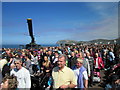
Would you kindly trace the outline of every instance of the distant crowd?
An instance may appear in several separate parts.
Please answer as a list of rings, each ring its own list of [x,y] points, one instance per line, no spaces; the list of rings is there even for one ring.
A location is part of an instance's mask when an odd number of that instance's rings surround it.
[[[52,89],[55,88],[57,89],[62,88],[88,88],[92,87],[95,82],[100,83],[101,81],[101,71],[104,71],[106,77],[106,81],[104,87],[106,90],[109,88],[120,88],[120,45],[114,44],[109,44],[103,45],[105,44],[96,45],[92,44],[90,45],[77,45],[69,46],[49,47],[41,47],[38,49],[30,48],[32,49],[19,49],[13,48],[15,49],[9,48],[3,48],[1,49],[0,62],[0,71],[1,77],[0,84],[1,84],[0,88],[33,88],[37,87],[41,84],[35,86],[35,82],[41,83],[45,83],[39,87]],[[39,74],[38,80],[35,81],[36,75]],[[44,79],[44,81],[40,80],[40,78]]]

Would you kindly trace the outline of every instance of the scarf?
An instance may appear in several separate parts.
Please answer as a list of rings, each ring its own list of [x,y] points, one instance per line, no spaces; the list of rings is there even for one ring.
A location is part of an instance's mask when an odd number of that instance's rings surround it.
[[[83,77],[83,73],[86,69],[82,66],[79,71],[79,74],[77,82],[78,84],[79,89],[80,88],[84,88],[84,84]]]

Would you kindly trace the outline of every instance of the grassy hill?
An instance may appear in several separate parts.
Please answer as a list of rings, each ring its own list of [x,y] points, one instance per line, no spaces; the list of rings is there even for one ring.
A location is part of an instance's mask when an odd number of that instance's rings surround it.
[[[61,40],[57,41],[57,44],[96,44],[94,43],[99,44],[113,44],[119,42],[120,42],[120,38],[116,38],[118,39],[107,40],[109,39],[97,39],[89,41],[82,41],[68,40]]]

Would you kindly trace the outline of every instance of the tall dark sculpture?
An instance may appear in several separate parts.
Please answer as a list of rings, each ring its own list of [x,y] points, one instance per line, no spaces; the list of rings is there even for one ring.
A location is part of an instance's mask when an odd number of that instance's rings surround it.
[[[33,34],[32,23],[32,19],[27,19],[28,26],[29,32],[29,34],[31,38],[31,43],[35,43],[35,40]]]
[[[35,39],[33,35],[32,20],[33,19],[27,19],[28,26],[29,34],[31,38],[31,43],[26,45],[26,49],[33,48],[39,48],[40,46],[41,45],[37,45],[35,42]]]

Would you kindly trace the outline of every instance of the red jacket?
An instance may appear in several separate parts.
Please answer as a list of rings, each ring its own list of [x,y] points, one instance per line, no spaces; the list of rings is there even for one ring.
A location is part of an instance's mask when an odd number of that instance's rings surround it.
[[[97,58],[94,59],[94,67],[96,64],[96,59],[98,58],[98,69],[100,69],[104,68],[104,64],[101,57],[97,57]]]

